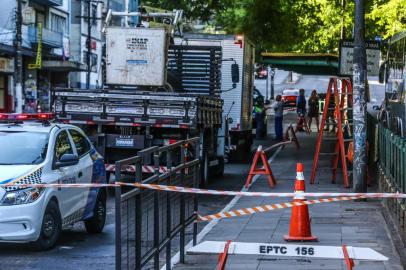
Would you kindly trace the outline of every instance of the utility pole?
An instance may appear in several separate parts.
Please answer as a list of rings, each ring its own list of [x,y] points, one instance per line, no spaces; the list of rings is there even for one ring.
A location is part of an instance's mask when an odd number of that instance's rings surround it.
[[[271,99],[273,100],[275,99],[274,94],[274,83],[275,69],[271,67],[270,69],[271,83]],[[269,74],[268,75],[269,77]]]
[[[90,89],[90,84],[91,68],[91,53],[92,49],[91,44],[91,28],[92,30],[91,21],[91,0],[87,0],[87,43],[86,41],[87,49],[87,65],[86,84],[86,89]]]
[[[270,70],[268,66],[266,67],[267,71],[266,83],[266,87],[265,96],[266,94],[265,100],[268,100],[269,98],[268,91],[269,93],[269,70]]]
[[[91,54],[92,50],[91,41],[92,21],[93,20],[100,20],[103,18],[99,18],[91,15],[91,13],[92,3],[96,3],[96,5],[100,3],[103,4],[104,2],[100,0],[80,0],[85,2],[87,9],[86,15],[85,16],[79,15],[81,16],[76,16],[77,18],[86,19],[87,25],[87,29],[86,46],[87,50],[86,61],[87,65],[86,80],[86,89],[90,89],[90,84],[91,68]]]
[[[353,188],[355,192],[366,192],[367,188],[366,173],[367,160],[366,153],[366,126],[365,122],[366,118],[366,110],[365,89],[367,77],[366,52],[365,41],[365,5],[364,0],[355,0],[355,13],[354,36],[353,67],[353,112],[354,134],[354,151],[353,174]]]
[[[345,0],[341,0],[341,4],[340,2],[341,8],[341,36],[340,34],[342,40],[343,39],[345,38],[345,28],[344,23],[345,23],[344,19],[345,9]]]
[[[14,76],[15,80],[15,94],[16,102],[15,113],[21,113],[23,109],[23,91],[22,87],[23,83],[23,71],[22,48],[22,0],[17,0],[16,19],[16,25],[15,48],[15,72]]]

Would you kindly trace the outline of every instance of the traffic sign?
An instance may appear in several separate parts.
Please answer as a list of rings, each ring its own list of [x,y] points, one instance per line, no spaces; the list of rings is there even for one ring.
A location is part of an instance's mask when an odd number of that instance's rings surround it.
[[[245,255],[259,255],[276,256],[299,257],[324,258],[337,259],[345,259],[345,257],[342,246],[330,246],[308,245],[281,244],[277,243],[255,243],[235,242],[231,242],[228,250],[228,254]],[[353,247],[349,246],[346,247],[349,258],[359,260],[385,261],[389,259],[381,254],[370,248]],[[226,242],[218,241],[205,241],[189,249],[187,254],[214,254],[223,253]]]
[[[340,40],[339,55],[339,72],[341,76],[348,76],[352,75],[353,71],[353,50],[354,44],[353,40]],[[367,71],[368,75],[375,76],[379,75],[379,66],[381,58],[380,42],[371,40],[365,42],[366,53],[367,55]]]

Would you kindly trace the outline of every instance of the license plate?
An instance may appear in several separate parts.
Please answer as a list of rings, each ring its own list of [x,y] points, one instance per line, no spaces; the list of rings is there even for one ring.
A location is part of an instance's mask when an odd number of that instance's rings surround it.
[[[116,138],[116,146],[119,147],[133,147],[134,145],[134,140],[130,138]]]

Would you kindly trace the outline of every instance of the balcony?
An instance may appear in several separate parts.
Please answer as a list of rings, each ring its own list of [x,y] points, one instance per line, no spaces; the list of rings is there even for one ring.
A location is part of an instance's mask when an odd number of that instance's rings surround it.
[[[57,6],[62,6],[63,4],[63,0],[30,0],[31,3],[34,3],[45,6],[52,6],[50,7]]]
[[[42,28],[42,45],[43,47],[52,48],[59,48],[63,47],[63,35],[62,33],[53,31],[46,28]],[[28,29],[28,34],[29,40],[31,44],[37,44],[38,42],[37,27],[33,26],[29,26]]]

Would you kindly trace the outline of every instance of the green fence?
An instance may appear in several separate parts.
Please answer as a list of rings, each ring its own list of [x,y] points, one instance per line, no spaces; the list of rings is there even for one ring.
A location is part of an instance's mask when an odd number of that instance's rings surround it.
[[[396,187],[397,191],[402,193],[406,193],[406,166],[404,166],[406,161],[406,141],[405,139],[393,134],[389,129],[385,128],[380,124],[378,127],[378,140],[379,162],[380,167],[383,171],[385,175],[392,183],[394,187]]]
[[[392,193],[397,192],[402,193],[406,193],[406,164],[406,139],[395,134],[377,122],[376,118],[369,114],[367,120],[367,125],[368,129],[367,134],[367,138],[369,145],[369,165],[375,167],[374,165],[378,165],[376,174],[380,192],[385,192]],[[385,207],[396,222],[399,232],[405,244],[406,242],[406,199],[387,199],[382,201]]]

